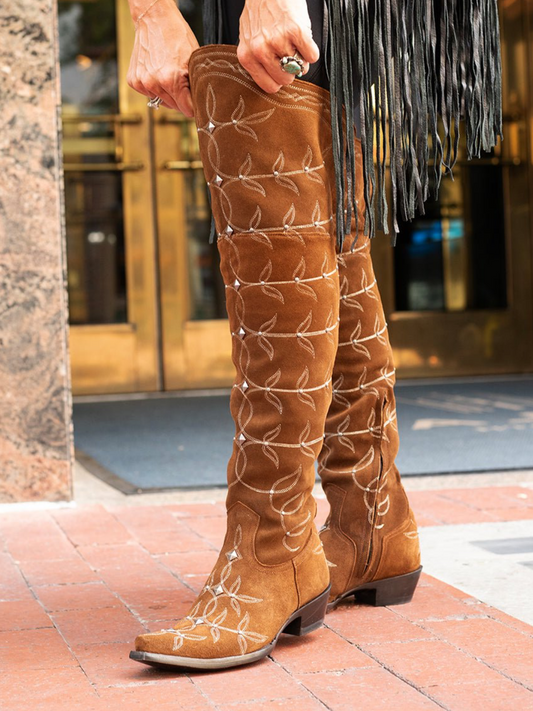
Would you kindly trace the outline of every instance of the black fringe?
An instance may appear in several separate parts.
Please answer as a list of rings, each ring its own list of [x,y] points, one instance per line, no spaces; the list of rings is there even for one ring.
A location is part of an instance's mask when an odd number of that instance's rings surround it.
[[[219,44],[222,42],[223,28],[222,0],[203,0],[203,40],[205,45],[212,44]],[[211,219],[209,239],[209,243],[214,243],[217,237],[215,220],[212,214]],[[211,195],[210,190],[206,187],[209,205],[211,206]]]
[[[431,196],[437,198],[442,175],[448,173],[453,177],[453,168],[457,160],[461,120],[465,121],[467,158],[479,157],[482,151],[490,151],[502,136],[500,31],[497,0],[324,0],[328,24],[326,56],[330,85],[337,206],[337,244],[341,249],[345,237],[351,234],[352,215],[357,215],[355,175],[355,147],[343,131],[343,108],[348,133],[355,129],[356,91],[358,85],[364,177],[365,222],[364,234],[374,238],[377,228],[389,235],[392,220],[391,244],[395,245],[398,232],[398,214],[405,220],[412,220],[417,212],[424,214],[424,202]],[[222,35],[222,0],[204,0],[204,40],[206,44],[220,42]],[[385,178],[387,161],[390,165],[392,204],[389,217]],[[431,159],[433,163],[433,179],[428,175]]]
[[[424,203],[431,195],[437,198],[442,175],[448,173],[453,177],[453,168],[457,160],[461,120],[465,120],[467,158],[479,157],[482,151],[490,151],[502,135],[500,36],[497,0],[325,0],[329,19],[329,42],[326,50],[331,89],[332,122],[337,194],[337,239],[339,246],[351,232],[351,218],[355,205],[354,145],[352,141],[344,142],[342,127],[342,106],[346,106],[346,125],[353,127],[353,96],[352,77],[359,77],[361,133],[364,171],[364,194],[366,209],[364,234],[374,237],[376,228],[389,234],[392,220],[391,244],[396,245],[399,214],[403,220],[412,220],[417,212],[424,215]],[[390,219],[385,187],[385,167],[389,160],[390,166],[392,206]],[[429,175],[429,163],[433,162],[433,181]]]

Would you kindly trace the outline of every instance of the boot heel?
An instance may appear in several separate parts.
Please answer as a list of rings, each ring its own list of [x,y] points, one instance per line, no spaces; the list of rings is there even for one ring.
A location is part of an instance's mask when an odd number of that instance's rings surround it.
[[[361,604],[368,604],[376,606],[389,606],[409,603],[412,599],[422,571],[422,566],[414,572],[394,577],[368,583],[361,586],[354,591],[354,595],[357,602]]]
[[[320,595],[303,606],[294,613],[283,630],[284,633],[298,636],[302,636],[311,632],[321,627],[325,618],[329,596],[330,586]]]

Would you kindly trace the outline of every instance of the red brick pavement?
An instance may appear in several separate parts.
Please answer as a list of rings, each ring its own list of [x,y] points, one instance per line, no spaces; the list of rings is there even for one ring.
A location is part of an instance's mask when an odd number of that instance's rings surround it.
[[[446,709],[453,711],[533,711],[533,628],[425,574],[412,603],[388,609],[343,605],[326,617],[326,627],[304,638],[282,637],[270,658],[249,667],[218,673],[182,675],[143,667],[127,659],[133,638],[141,631],[168,626],[187,609],[214,561],[225,530],[224,507],[220,504],[179,505],[107,508],[101,506],[38,513],[12,512],[0,517],[0,708],[4,711],[99,711],[121,709],[253,711],[288,708],[292,711],[348,710],[387,711]],[[414,492],[410,495],[420,525],[431,525],[533,519],[533,491],[519,487]],[[326,503],[320,501],[320,519],[325,517]]]

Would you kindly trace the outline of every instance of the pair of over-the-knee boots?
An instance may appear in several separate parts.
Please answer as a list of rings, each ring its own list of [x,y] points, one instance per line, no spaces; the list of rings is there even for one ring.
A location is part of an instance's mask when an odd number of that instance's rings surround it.
[[[412,596],[421,570],[416,526],[395,463],[398,444],[393,387],[395,376],[386,324],[370,256],[370,239],[360,234],[353,250],[349,238],[338,255],[335,236],[335,201],[329,96],[324,89],[299,81],[273,95],[263,93],[239,64],[234,47],[218,45],[198,49],[191,58],[190,75],[202,161],[210,191],[224,281],[236,372],[230,405],[236,428],[232,456],[228,465],[227,533],[217,562],[188,615],[173,628],[139,636],[132,657],[141,662],[207,669],[225,668],[252,662],[269,654],[282,632],[301,635],[320,627],[327,609],[351,594],[379,605],[407,602]],[[314,523],[316,504],[312,496],[316,459],[331,511],[319,536]],[[362,171],[361,150],[356,153]]]

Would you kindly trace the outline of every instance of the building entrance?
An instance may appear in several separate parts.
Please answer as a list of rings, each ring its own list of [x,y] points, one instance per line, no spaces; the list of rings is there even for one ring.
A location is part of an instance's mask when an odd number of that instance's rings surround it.
[[[232,377],[231,343],[225,315],[223,286],[219,275],[216,245],[209,245],[210,214],[193,123],[174,111],[148,109],[147,100],[127,87],[126,76],[134,34],[126,0],[59,0],[70,333],[73,387],[74,394],[152,391],[230,385]],[[528,2],[515,0],[502,5],[505,135],[501,148],[481,161],[467,162],[464,147],[454,172],[455,180],[443,179],[439,201],[427,205],[426,215],[402,227],[395,249],[382,234],[373,243],[372,252],[385,307],[399,376],[415,376],[533,371],[533,310],[530,193],[531,149],[527,138],[531,112],[528,53],[531,44]],[[201,32],[200,3],[180,2],[180,8],[196,31]]]

